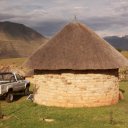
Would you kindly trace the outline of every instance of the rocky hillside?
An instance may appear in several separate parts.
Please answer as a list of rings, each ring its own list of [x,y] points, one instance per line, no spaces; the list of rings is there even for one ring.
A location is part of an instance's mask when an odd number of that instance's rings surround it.
[[[35,50],[42,44],[46,41],[48,40],[43,36],[34,30],[22,24],[15,23],[9,22],[0,22],[0,58],[9,58],[22,57],[26,57],[31,55],[34,50]]]

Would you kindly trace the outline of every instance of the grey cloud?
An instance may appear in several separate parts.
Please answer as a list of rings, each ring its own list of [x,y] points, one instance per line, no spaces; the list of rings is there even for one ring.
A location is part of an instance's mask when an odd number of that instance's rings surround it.
[[[128,26],[128,22],[126,21],[128,21],[127,17],[119,16],[121,17],[113,17],[109,16],[111,17],[96,17],[90,18],[86,21],[88,25],[92,27],[93,29],[97,30],[101,30],[108,29],[112,27],[121,27]]]
[[[119,31],[125,27],[126,26],[128,26],[127,17],[121,16],[117,17],[119,16],[115,17],[117,16],[114,17],[108,16],[106,17],[95,17],[87,18],[86,20],[84,19],[80,20],[83,22],[93,29],[94,30],[98,32],[99,30],[99,32],[104,31],[110,31],[115,32],[112,30]],[[51,36],[61,29],[63,25],[64,27],[64,25],[70,21],[59,20],[57,21],[49,21],[43,22],[34,27],[34,29],[35,29],[43,34],[49,36]]]
[[[69,0],[39,0],[24,0],[20,1],[14,0],[2,0],[3,2],[0,1],[0,6],[1,4],[0,13],[0,20],[7,20],[22,23],[27,25],[46,35],[50,36],[57,32],[65,23],[69,22],[70,19],[73,19],[73,15],[77,15],[79,20],[85,23],[90,27],[96,31],[99,32],[105,31],[109,32],[113,32],[122,31],[123,33],[123,29],[124,27],[126,31],[126,26],[128,26],[128,1],[126,0],[97,0],[99,1],[91,0],[83,0],[79,1]],[[110,4],[110,6],[105,4],[108,3]]]
[[[49,36],[53,36],[56,32],[60,31],[60,29],[64,27],[64,25],[68,22],[66,21],[61,20],[59,21],[49,21],[40,23],[36,26],[33,27],[33,28],[44,35]]]
[[[0,20],[9,20],[11,18],[17,17],[16,16],[12,14],[13,15],[9,14],[4,14],[0,13]]]

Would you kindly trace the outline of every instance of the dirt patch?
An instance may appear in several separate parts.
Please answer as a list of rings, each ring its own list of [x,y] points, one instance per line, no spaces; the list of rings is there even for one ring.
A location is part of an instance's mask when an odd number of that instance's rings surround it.
[[[7,120],[11,118],[11,116],[1,115],[0,118],[0,120]]]

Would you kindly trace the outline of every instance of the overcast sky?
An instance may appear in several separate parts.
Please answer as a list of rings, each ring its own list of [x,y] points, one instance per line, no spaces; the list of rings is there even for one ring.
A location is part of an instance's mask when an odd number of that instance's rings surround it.
[[[63,25],[73,21],[75,15],[77,16],[77,20],[83,22],[96,31],[99,35],[103,36],[112,35],[117,35],[122,36],[128,34],[128,0],[0,0],[0,21],[11,21],[24,24],[35,29],[40,32],[44,35],[48,36],[52,36],[54,34],[63,27]]]

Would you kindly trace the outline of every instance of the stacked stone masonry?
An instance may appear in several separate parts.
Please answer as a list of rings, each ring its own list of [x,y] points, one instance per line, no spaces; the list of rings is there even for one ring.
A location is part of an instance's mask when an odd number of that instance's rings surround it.
[[[119,98],[119,90],[118,79],[117,70],[110,70],[110,71],[99,73],[101,72],[88,72],[82,73],[75,71],[75,74],[74,72],[70,72],[52,73],[46,73],[38,74],[34,75],[35,91],[34,98],[34,102],[40,104],[48,106],[68,107],[92,107],[109,105],[117,103]]]

